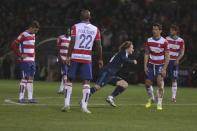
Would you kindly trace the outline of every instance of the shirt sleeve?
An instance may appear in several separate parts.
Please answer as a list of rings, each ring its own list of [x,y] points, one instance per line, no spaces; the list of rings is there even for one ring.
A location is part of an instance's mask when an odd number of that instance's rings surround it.
[[[15,41],[18,43],[22,43],[24,39],[24,38],[23,34],[20,34]]]
[[[164,48],[165,52],[169,52],[169,45],[167,39],[164,44]]]
[[[147,40],[144,44],[144,50],[149,50],[148,44]]]
[[[182,40],[180,45],[180,49],[184,49],[185,45],[185,44],[184,40]]]

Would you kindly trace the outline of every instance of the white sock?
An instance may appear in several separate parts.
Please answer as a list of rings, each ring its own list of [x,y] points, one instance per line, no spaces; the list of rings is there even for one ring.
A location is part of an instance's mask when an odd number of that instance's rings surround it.
[[[155,99],[154,95],[154,91],[152,85],[148,88],[146,88],[148,96],[150,97],[148,98],[154,100]]]
[[[162,99],[164,98],[158,98],[158,105],[162,105]]]
[[[61,83],[59,89],[58,93],[59,92],[63,92],[64,88],[64,79],[62,77]]]
[[[33,80],[28,80],[27,83],[27,88],[28,96],[28,100],[34,99],[33,98]]]
[[[66,106],[70,106],[70,100],[72,92],[72,83],[64,83],[64,87],[65,85],[64,90],[64,105]]]
[[[83,87],[83,97],[81,103],[82,101],[82,108],[87,108],[89,98],[90,90],[90,85],[88,84],[84,84]]]
[[[177,88],[177,82],[175,81],[176,82],[172,82],[172,98],[176,98]]]
[[[27,81],[22,79],[20,83],[19,92],[19,100],[24,99],[25,91],[26,86],[27,82]]]
[[[158,102],[157,104],[160,105],[162,105],[163,95],[164,97],[164,81],[162,81],[162,88],[163,90],[158,90],[160,89],[157,90]]]

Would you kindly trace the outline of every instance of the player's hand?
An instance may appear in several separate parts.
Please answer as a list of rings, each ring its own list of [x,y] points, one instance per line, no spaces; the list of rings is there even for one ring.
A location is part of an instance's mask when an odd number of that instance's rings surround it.
[[[67,61],[66,60],[62,60],[63,64],[67,64]]]
[[[161,72],[162,77],[166,77],[166,69],[162,69]]]
[[[179,64],[179,60],[176,60],[174,63],[174,65],[178,65]]]
[[[144,68],[144,71],[147,76],[148,74],[148,69],[146,65]]]
[[[137,64],[137,60],[132,61],[135,63],[133,64]]]
[[[23,59],[29,56],[26,54],[21,54],[20,58]]]
[[[70,65],[70,60],[71,62],[70,58],[71,57],[66,57],[65,64]]]
[[[103,60],[99,60],[98,62],[100,70],[103,66]]]

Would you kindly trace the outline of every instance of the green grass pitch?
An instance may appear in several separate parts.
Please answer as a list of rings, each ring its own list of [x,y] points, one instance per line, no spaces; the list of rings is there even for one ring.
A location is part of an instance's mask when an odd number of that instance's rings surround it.
[[[40,103],[33,105],[34,104],[18,105],[17,103],[18,93],[18,81],[12,80],[0,80],[0,131],[197,131],[197,88],[179,88],[177,99],[177,103],[172,103],[170,98],[171,94],[171,88],[165,88],[165,97],[163,101],[163,111],[157,111],[155,105],[149,109],[145,109],[144,105],[147,99],[147,95],[143,86],[131,85],[128,88],[125,92],[116,98],[116,104],[119,106],[115,108],[109,106],[105,101],[105,97],[115,88],[108,85],[91,97],[89,104],[89,108],[92,114],[86,114],[81,112],[78,102],[81,98],[82,87],[80,83],[75,83],[74,85],[71,103],[71,112],[61,112],[60,110],[63,105],[63,95],[58,95],[57,92],[58,82],[41,82],[35,81],[34,86],[34,95]]]

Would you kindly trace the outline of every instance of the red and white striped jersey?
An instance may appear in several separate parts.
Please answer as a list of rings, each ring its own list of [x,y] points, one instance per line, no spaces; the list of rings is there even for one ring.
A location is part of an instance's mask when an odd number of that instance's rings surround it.
[[[151,37],[152,38],[148,38],[146,43],[145,44],[145,50],[149,50],[149,63],[158,65],[163,64],[164,64],[165,60],[165,52],[169,51],[168,43],[166,39],[162,37],[160,39],[156,40],[155,39]]]
[[[15,51],[15,52],[16,54],[17,52],[17,56],[25,55],[28,56],[24,58],[19,60],[19,61],[30,62],[34,62],[35,60],[35,34],[32,34],[26,31],[25,31],[19,35],[17,39],[13,42],[12,46]],[[17,49],[19,52],[16,51]],[[18,47],[17,45],[18,43]]]
[[[74,37],[75,37],[75,43],[73,51],[72,50],[71,60],[74,61],[81,63],[91,63],[92,59],[92,50],[93,44],[95,40],[101,40],[100,32],[98,28],[95,26],[89,23],[81,22],[82,23],[75,24],[71,29],[71,36]]]
[[[57,40],[57,46],[59,50],[59,54],[61,58],[61,60],[66,60],[66,57],[68,52],[68,48],[70,43],[71,37],[70,36],[62,35],[58,37]]]
[[[176,39],[171,38],[173,37],[167,36],[166,39],[168,41],[169,47],[170,60],[176,60],[179,55],[180,51],[180,50],[184,49],[185,44],[183,39],[179,37]]]

